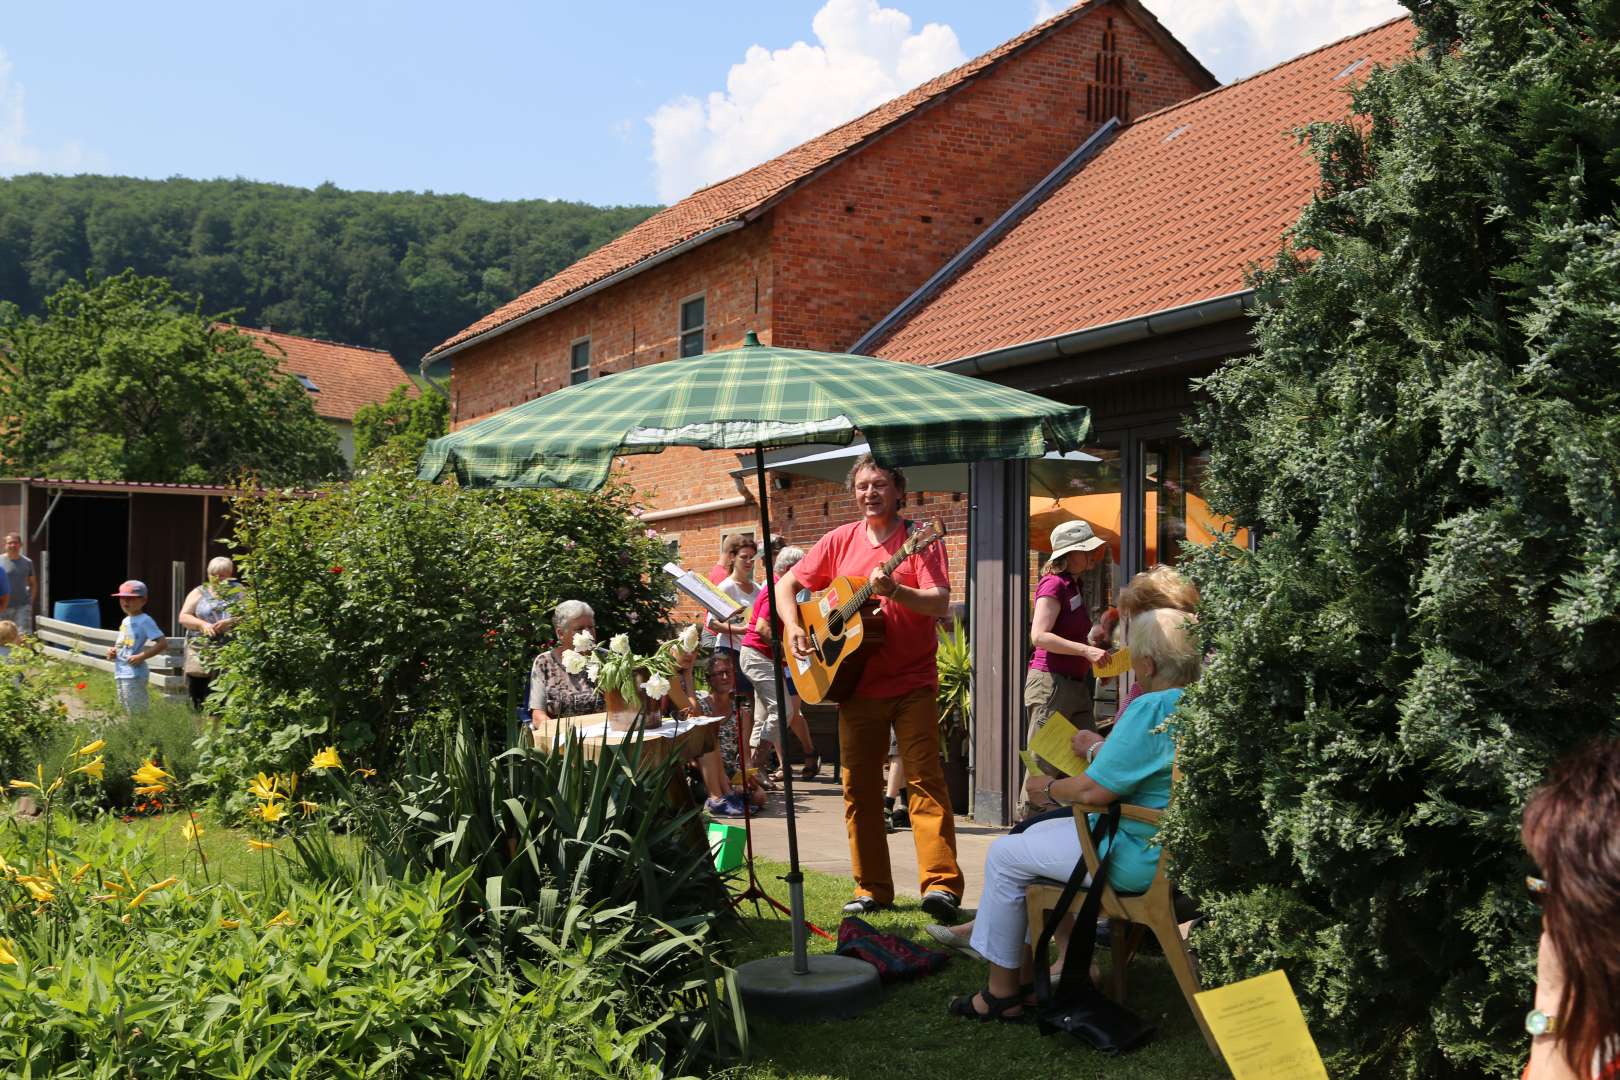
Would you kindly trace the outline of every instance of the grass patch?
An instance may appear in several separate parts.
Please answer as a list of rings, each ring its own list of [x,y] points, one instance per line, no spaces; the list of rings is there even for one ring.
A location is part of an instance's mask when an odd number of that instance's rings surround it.
[[[1158,1025],[1159,1035],[1148,1047],[1127,1056],[1109,1059],[1066,1036],[1040,1037],[1033,1026],[978,1024],[946,1015],[946,1003],[953,996],[979,989],[985,979],[985,966],[955,956],[941,974],[885,990],[882,1005],[852,1020],[794,1025],[757,1020],[752,1023],[753,1061],[737,1074],[750,1080],[852,1080],[870,1077],[924,1080],[1004,1080],[1011,1076],[1122,1080],[1221,1080],[1229,1075],[1224,1065],[1210,1054],[1167,966],[1156,956],[1138,956],[1131,965],[1129,1006]],[[811,921],[834,935],[851,891],[848,878],[805,871],[806,911]],[[757,916],[745,907],[744,934],[737,942],[740,960],[788,953],[792,943],[786,917]],[[922,941],[922,928],[932,920],[909,900],[895,910],[871,916],[866,920],[881,929]],[[786,903],[785,864],[757,860],[757,874],[771,893]],[[811,952],[833,952],[833,943],[810,935]]]

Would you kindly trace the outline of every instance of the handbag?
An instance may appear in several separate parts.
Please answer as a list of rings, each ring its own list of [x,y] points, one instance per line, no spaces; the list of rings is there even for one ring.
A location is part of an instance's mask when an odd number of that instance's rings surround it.
[[[183,659],[183,675],[194,678],[211,678],[213,673],[202,663],[200,640],[200,636],[193,635],[186,638],[184,646]]]
[[[1155,1028],[1129,1009],[1107,997],[1092,982],[1090,974],[1104,885],[1114,849],[1120,817],[1120,804],[1116,801],[1098,819],[1092,831],[1093,840],[1104,853],[1078,912],[1056,989],[1051,984],[1050,969],[1044,958],[1056,929],[1083,885],[1087,872],[1085,857],[1081,856],[1057,903],[1048,916],[1035,948],[1035,956],[1042,959],[1035,971],[1038,1029],[1043,1036],[1063,1031],[1105,1053],[1115,1055],[1141,1047],[1155,1035]],[[1101,847],[1106,834],[1107,847]]]
[[[925,976],[939,971],[950,957],[946,952],[919,945],[899,936],[883,933],[858,917],[846,916],[838,928],[837,955],[855,958],[871,964],[876,968],[883,984]]]

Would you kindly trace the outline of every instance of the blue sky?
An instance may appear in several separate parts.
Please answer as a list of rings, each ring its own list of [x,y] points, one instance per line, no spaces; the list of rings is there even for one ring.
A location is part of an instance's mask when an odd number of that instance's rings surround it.
[[[368,0],[228,4],[173,0],[149,6],[90,2],[12,4],[0,20],[0,176],[33,171],[200,177],[237,176],[302,185],[330,181],[345,189],[458,191],[489,198],[549,197],[604,203],[661,202],[748,166],[1013,36],[1062,4],[1047,0],[708,0],[684,3],[557,0],[445,3]],[[1222,80],[1237,77],[1401,12],[1393,0],[1146,0],[1148,4]]]

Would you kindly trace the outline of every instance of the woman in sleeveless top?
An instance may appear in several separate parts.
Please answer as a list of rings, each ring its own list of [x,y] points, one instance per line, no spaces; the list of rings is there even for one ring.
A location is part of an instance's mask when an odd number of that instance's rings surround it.
[[[178,621],[187,630],[188,644],[201,648],[205,665],[212,663],[212,646],[224,643],[239,618],[238,606],[241,599],[241,586],[235,579],[236,570],[231,558],[219,556],[208,563],[208,581],[192,590],[185,598]],[[188,694],[195,709],[201,712],[215,674],[211,669],[207,675],[187,674]]]

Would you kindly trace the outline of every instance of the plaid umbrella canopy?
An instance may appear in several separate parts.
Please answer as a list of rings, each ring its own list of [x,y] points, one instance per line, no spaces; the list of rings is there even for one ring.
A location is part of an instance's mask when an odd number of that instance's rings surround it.
[[[710,449],[765,449],[811,443],[847,444],[862,436],[880,461],[893,466],[1036,457],[1051,451],[1078,450],[1089,429],[1089,411],[996,384],[915,365],[869,357],[763,346],[751,332],[741,348],[632,369],[550,393],[427,444],[418,475],[429,481],[452,475],[468,487],[531,486],[594,490],[607,481],[615,455],[656,452],[670,445]]]

